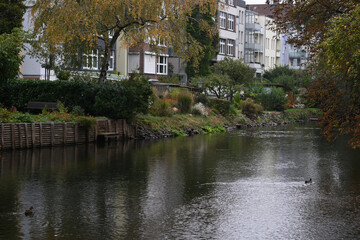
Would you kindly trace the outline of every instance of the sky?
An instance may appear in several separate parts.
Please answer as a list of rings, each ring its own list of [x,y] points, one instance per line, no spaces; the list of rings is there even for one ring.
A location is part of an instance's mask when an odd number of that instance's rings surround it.
[[[264,4],[266,1],[267,0],[245,0],[246,4]]]

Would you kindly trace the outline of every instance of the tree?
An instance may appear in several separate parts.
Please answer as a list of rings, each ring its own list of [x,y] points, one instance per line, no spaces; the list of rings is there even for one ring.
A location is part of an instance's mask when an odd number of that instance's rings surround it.
[[[192,16],[192,10],[199,6],[199,12],[203,14],[209,13],[210,15],[215,16],[217,8],[217,0],[166,0],[168,1],[158,0],[141,1],[135,0],[79,0],[75,1],[71,0],[65,0],[61,1],[53,0],[37,0],[32,10],[34,21],[34,31],[37,36],[40,43],[45,42],[51,46],[51,50],[56,53],[59,45],[66,45],[66,52],[78,53],[79,46],[88,51],[97,48],[99,38],[104,42],[103,57],[101,63],[101,70],[99,80],[100,83],[104,82],[108,68],[108,64],[110,57],[110,51],[120,38],[125,47],[137,46],[141,43],[146,43],[150,45],[154,51],[161,51],[164,47],[157,47],[165,42],[165,46],[170,46],[182,57],[189,59],[197,55],[201,48],[200,44],[193,39],[189,42],[189,36],[186,31],[186,27],[188,23],[187,19]]]
[[[192,13],[192,17],[188,18],[187,32],[191,35],[189,36],[199,42],[202,47],[199,56],[196,56],[196,58],[191,58],[187,61],[186,66],[186,73],[190,79],[196,75],[205,76],[210,74],[211,61],[216,55],[218,47],[219,39],[219,35],[216,22],[212,15],[208,13],[201,13],[199,7],[196,7]],[[209,25],[212,28],[208,28]]]
[[[240,90],[242,86],[252,81],[254,77],[255,70],[244,64],[239,59],[235,60],[231,58],[226,58],[214,64],[211,68],[211,74],[203,78],[199,77],[192,82],[195,87],[199,82],[201,78],[204,84],[204,88],[208,91],[214,94],[219,98],[228,98],[231,102],[236,92]]]
[[[22,62],[23,58],[19,54],[22,48],[23,40],[24,42],[25,35],[20,29],[14,28],[12,33],[9,34],[5,33],[0,35],[0,83],[16,77],[19,72],[19,67]]]
[[[318,0],[298,1],[292,1],[288,0],[277,6],[277,14],[275,14],[277,27],[282,33],[288,33],[290,36],[290,42],[299,46],[304,45],[308,47],[312,53],[312,66],[310,68],[313,80],[309,93],[310,98],[316,101],[322,109],[324,113],[321,121],[323,134],[330,140],[336,139],[339,134],[345,134],[350,136],[349,144],[355,148],[360,148],[360,127],[359,123],[360,117],[359,82],[359,39],[360,41],[358,21],[360,20],[359,13],[360,0],[332,0],[322,1]]]
[[[265,71],[262,77],[272,83],[278,83],[283,85],[285,91],[295,91],[297,87],[298,88],[303,87],[309,87],[308,83],[309,81],[309,77],[305,70],[301,70],[301,69],[298,70],[290,69],[289,66],[276,66],[275,68],[268,70]]]
[[[274,5],[274,13],[273,15],[275,19],[273,27],[280,33],[287,34],[289,43],[298,46],[306,46],[310,49],[312,53],[316,53],[321,42],[323,41],[329,26],[327,22],[334,17],[347,13],[353,9],[360,1],[358,0],[283,0],[281,4]]]
[[[211,67],[212,73],[216,73],[221,75],[225,75],[229,77],[230,81],[228,85],[228,91],[227,95],[231,102],[234,95],[241,87],[241,86],[246,84],[252,81],[254,77],[255,71],[255,70],[244,64],[239,59],[235,60],[231,58],[224,58],[226,59],[220,61],[216,63]]]
[[[200,79],[203,81],[203,89],[207,92],[214,94],[217,98],[221,99],[226,98],[229,94],[229,89],[231,88],[230,83],[231,85],[231,80],[229,76],[215,73],[213,73],[203,78],[204,79],[201,78],[196,78],[193,83],[197,84],[198,83]]]
[[[349,144],[354,148],[360,148],[360,48],[360,3],[349,13],[332,19],[330,25],[329,31],[325,34],[325,39],[320,46],[322,50],[319,55],[318,60],[326,70],[325,74],[319,77],[319,81],[313,86],[313,97],[317,99],[324,112],[322,123],[324,132],[329,140],[336,139],[338,134],[344,134],[350,136]]]
[[[20,28],[22,25],[23,15],[25,12],[25,6],[22,0],[0,0],[1,17],[0,18],[0,34],[6,33],[10,34],[12,32],[13,28]]]

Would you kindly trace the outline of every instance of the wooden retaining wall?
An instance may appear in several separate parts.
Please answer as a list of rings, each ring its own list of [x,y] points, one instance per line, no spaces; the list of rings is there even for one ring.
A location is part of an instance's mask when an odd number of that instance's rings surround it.
[[[96,141],[99,134],[109,132],[118,133],[123,138],[133,138],[135,135],[135,128],[124,120],[98,120],[96,128],[90,129],[82,127],[77,123],[58,123],[54,122],[46,123],[0,123],[0,150],[5,149],[14,149],[31,148],[47,146],[72,145]]]

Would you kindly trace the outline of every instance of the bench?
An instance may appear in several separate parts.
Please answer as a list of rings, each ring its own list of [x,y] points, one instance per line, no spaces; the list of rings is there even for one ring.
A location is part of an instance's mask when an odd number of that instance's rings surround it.
[[[41,110],[45,108],[51,110],[57,110],[57,103],[55,102],[28,102],[27,107],[24,108],[28,110]]]

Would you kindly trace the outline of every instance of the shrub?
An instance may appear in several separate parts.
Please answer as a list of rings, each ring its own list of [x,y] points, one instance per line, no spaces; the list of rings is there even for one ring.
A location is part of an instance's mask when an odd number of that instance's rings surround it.
[[[203,133],[208,134],[214,134],[226,132],[226,130],[224,126],[220,125],[217,125],[219,126],[212,128],[214,127],[208,126],[203,127]]]
[[[184,113],[189,113],[191,109],[191,107],[193,103],[193,99],[191,94],[190,93],[181,92],[178,96],[178,101],[177,105],[181,112]]]
[[[205,94],[197,93],[194,96],[194,102],[197,103],[202,103],[203,105],[207,105],[208,103],[208,99],[206,95]]]
[[[5,108],[0,107],[0,123],[5,123],[10,121],[11,116],[12,112]]]
[[[28,123],[34,122],[34,120],[32,116],[28,113],[24,113],[18,112],[16,108],[14,107],[11,108],[11,110],[9,110],[5,108],[0,107],[0,123],[13,123],[17,122]]]
[[[241,106],[242,98],[239,92],[238,92],[234,95],[233,102],[236,107],[236,108],[241,109]]]
[[[253,118],[257,117],[263,110],[263,107],[260,105],[255,103],[252,99],[248,98],[246,100],[242,102],[242,113],[243,113],[248,116],[248,117]]]
[[[73,107],[71,111],[71,113],[76,114],[74,115],[79,115],[81,116],[85,114],[85,110],[80,106],[77,105]]]
[[[144,77],[136,77],[125,81],[117,82],[109,82],[102,84],[80,81],[54,81],[32,80],[13,80],[1,85],[0,86],[0,92],[6,92],[7,94],[0,94],[0,100],[5,106],[9,107],[13,105],[20,109],[24,109],[29,101],[35,101],[54,102],[61,101],[67,108],[72,109],[76,106],[83,108],[85,113],[94,116],[105,116],[111,118],[131,118],[137,113],[147,113],[149,104],[149,97],[152,92],[147,81]]]
[[[175,76],[162,76],[158,78],[159,82],[166,83],[180,84],[181,82],[179,76],[173,75]]]
[[[248,90],[245,95],[247,96],[245,97],[250,97],[256,100],[257,100],[259,95],[264,91],[264,87],[263,87],[262,83],[258,82],[253,83],[249,84],[248,89]]]
[[[192,114],[196,115],[200,115],[207,116],[208,114],[208,112],[205,106],[201,103],[199,103],[195,104],[192,108]]]
[[[12,115],[10,121],[11,122],[17,122],[26,123],[30,123],[34,122],[34,120],[30,114],[28,113],[23,113],[17,112],[13,114]]]
[[[71,75],[70,71],[62,70],[58,70],[60,71],[56,71],[56,77],[60,80],[69,80],[71,76]]]
[[[171,132],[176,136],[182,136],[183,137],[188,136],[188,134],[182,130],[180,130],[172,129]]]
[[[272,87],[269,92],[264,90],[260,95],[259,98],[261,104],[264,108],[266,110],[283,111],[284,109],[284,105],[286,104],[287,100],[285,97],[285,94],[283,90],[284,89]]]
[[[214,98],[215,99],[209,99],[208,98],[210,107],[214,109],[219,113],[223,115],[227,115],[229,113],[230,107],[230,102],[226,100]]]
[[[169,116],[170,114],[170,104],[166,101],[162,99],[156,99],[154,103],[153,104],[150,109],[150,113],[154,116]]]
[[[81,116],[79,117],[78,117],[76,121],[78,122],[80,126],[87,128],[94,128],[96,125],[96,118],[93,117]]]

